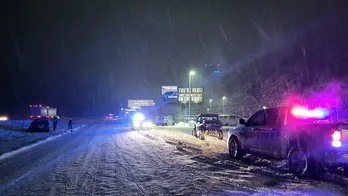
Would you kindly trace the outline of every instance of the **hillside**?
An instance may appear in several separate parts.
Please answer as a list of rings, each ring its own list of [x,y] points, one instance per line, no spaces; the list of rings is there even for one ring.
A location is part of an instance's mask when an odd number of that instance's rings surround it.
[[[239,110],[243,106],[248,110],[252,111],[265,105],[278,105],[291,95],[303,96],[307,98],[316,95],[324,90],[335,90],[335,92],[329,92],[329,94],[336,94],[342,104],[340,109],[348,108],[348,85],[348,31],[345,27],[348,25],[348,21],[345,17],[335,16],[334,18],[328,19],[323,22],[314,22],[308,26],[301,32],[294,31],[293,33],[278,39],[276,38],[264,45],[258,53],[246,56],[244,61],[239,61],[247,63],[235,63],[232,71],[223,78],[224,90],[229,98],[229,103],[233,110]],[[335,89],[325,87],[329,84],[332,85],[334,81]]]

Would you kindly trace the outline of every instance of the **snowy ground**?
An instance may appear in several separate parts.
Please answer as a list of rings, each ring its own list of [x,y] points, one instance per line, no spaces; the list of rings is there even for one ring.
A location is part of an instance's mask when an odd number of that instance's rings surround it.
[[[59,138],[37,148],[19,157],[0,163],[0,195],[151,195],[341,195],[347,195],[346,189],[342,186],[329,181],[300,180],[288,174],[282,167],[274,166],[267,160],[262,160],[251,157],[239,162],[231,161],[225,152],[225,142],[210,138],[203,142],[195,139],[191,136],[180,132],[175,135],[162,130],[131,131],[112,125],[102,125],[91,125],[79,131]],[[174,142],[176,141],[185,140],[185,142]]]
[[[58,123],[56,131],[44,132],[26,132],[26,128],[27,129],[32,121],[26,120],[17,120],[15,121],[4,121],[0,122],[0,156],[5,153],[18,149],[24,146],[32,144],[45,139],[49,137],[57,135],[63,133],[67,131],[67,120],[62,120]],[[74,127],[82,125],[80,124],[75,124]],[[49,126],[52,128],[52,125]]]
[[[153,128],[157,130],[171,131],[185,133],[189,135],[193,134],[192,133],[193,126],[157,126]],[[229,130],[235,127],[229,126],[223,126],[222,128],[224,136],[226,139]]]

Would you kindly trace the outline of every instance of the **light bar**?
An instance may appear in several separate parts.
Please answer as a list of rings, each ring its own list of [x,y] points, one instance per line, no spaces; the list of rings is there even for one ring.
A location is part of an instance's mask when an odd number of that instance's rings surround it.
[[[322,118],[326,117],[328,112],[324,109],[319,109],[309,110],[305,108],[300,107],[296,107],[291,110],[292,115],[296,116],[294,117],[309,118]]]

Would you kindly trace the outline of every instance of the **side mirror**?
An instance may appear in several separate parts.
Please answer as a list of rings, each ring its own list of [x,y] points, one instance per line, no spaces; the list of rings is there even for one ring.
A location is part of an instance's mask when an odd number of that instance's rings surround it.
[[[239,124],[244,125],[246,125],[246,121],[244,119],[240,118],[239,120]]]

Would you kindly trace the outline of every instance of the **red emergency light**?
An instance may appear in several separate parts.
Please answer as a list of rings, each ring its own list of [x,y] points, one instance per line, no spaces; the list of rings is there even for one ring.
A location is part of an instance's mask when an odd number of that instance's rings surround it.
[[[327,110],[319,108],[312,110],[306,109],[308,108],[300,107],[294,107],[293,109],[292,107],[291,113],[293,116],[301,118],[323,118],[327,116],[328,112]]]
[[[336,130],[337,131],[335,131],[331,134],[332,140],[336,141],[340,141],[342,138],[341,132]]]
[[[333,132],[331,134],[332,142],[332,146],[337,148],[342,146],[342,141],[341,143],[342,137],[342,132],[339,130],[333,130]]]

